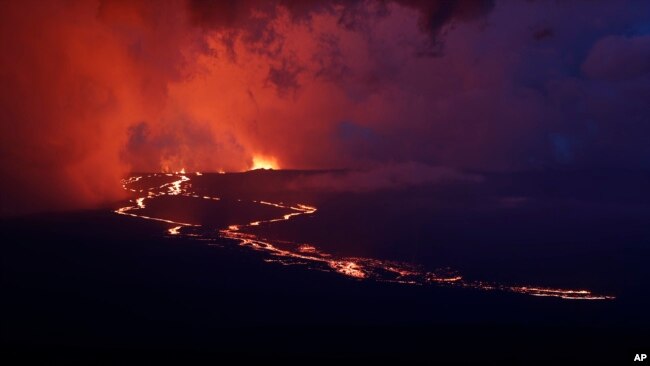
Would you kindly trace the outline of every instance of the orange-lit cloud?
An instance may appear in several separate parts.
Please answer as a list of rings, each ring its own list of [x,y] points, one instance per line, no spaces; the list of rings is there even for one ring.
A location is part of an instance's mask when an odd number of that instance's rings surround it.
[[[284,2],[272,3],[249,1],[238,3],[179,1],[37,1],[3,2],[0,6],[0,39],[3,52],[0,60],[2,119],[2,214],[9,214],[32,210],[82,207],[119,198],[122,194],[117,180],[130,170],[177,170],[183,167],[210,171],[247,169],[253,165],[253,153],[275,155],[287,164],[309,165],[312,159],[330,146],[318,136],[328,132],[327,120],[342,118],[349,102],[336,88],[323,81],[313,80],[318,65],[335,70],[336,59],[315,58],[332,35],[327,31],[336,32],[342,6],[327,2]],[[303,159],[295,158],[304,152],[306,140],[314,151]],[[329,159],[319,158],[317,163],[334,163]],[[308,86],[297,95],[298,86]],[[314,13],[313,24],[308,18]]]
[[[548,4],[398,0],[392,1],[213,1],[29,1],[0,3],[0,104],[3,110],[1,132],[2,214],[51,209],[90,207],[122,197],[119,179],[129,171],[243,171],[255,166],[255,157],[273,158],[281,168],[363,168],[410,162],[464,169],[516,169],[579,161],[627,161],[648,151],[642,133],[634,133],[647,114],[647,70],[640,66],[624,78],[611,78],[620,72],[591,58],[582,64],[594,43],[593,55],[607,54],[619,44],[628,51],[623,61],[642,66],[647,43],[641,34],[637,41],[606,37],[645,20],[641,14],[617,3],[594,6]],[[605,141],[622,113],[629,128],[618,134],[625,143]],[[596,25],[602,14],[609,14],[606,24]],[[580,24],[568,14],[581,13]]]

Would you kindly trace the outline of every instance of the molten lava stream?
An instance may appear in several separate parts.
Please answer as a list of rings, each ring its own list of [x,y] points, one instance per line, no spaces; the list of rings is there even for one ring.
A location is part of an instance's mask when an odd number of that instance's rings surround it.
[[[559,289],[531,286],[511,286],[485,282],[467,280],[453,270],[442,269],[431,272],[422,269],[415,265],[369,258],[340,258],[320,251],[311,244],[264,239],[254,234],[245,232],[247,228],[268,225],[278,222],[291,220],[302,215],[311,215],[318,211],[316,207],[303,204],[289,205],[264,201],[251,201],[257,204],[270,206],[293,211],[278,218],[253,221],[246,224],[233,224],[224,229],[218,231],[219,237],[238,241],[241,246],[266,253],[271,257],[265,261],[288,265],[302,265],[312,269],[332,271],[358,280],[373,280],[383,282],[391,282],[412,285],[421,285],[434,284],[440,286],[449,286],[488,291],[503,291],[541,297],[550,297],[573,300],[612,300],[615,296],[598,295],[586,290]],[[146,216],[137,213],[146,207],[145,200],[152,200],[162,196],[180,196],[217,201],[221,198],[204,195],[189,191],[189,177],[183,170],[174,174],[168,173],[163,176],[179,178],[174,181],[150,188],[138,190],[130,187],[136,183],[141,182],[145,179],[162,177],[162,174],[152,174],[145,177],[137,176],[124,179],[122,183],[125,190],[136,192],[146,191],[146,196],[135,198],[134,204],[117,209],[115,213],[143,219],[164,222],[174,225],[166,231],[171,236],[182,236],[192,237],[198,240],[211,241],[210,232],[205,230],[190,234],[184,234],[182,230],[185,226],[199,228],[197,224],[178,222],[162,218]],[[256,157],[253,168],[272,169],[277,166],[275,162]],[[197,172],[196,176],[204,175]]]

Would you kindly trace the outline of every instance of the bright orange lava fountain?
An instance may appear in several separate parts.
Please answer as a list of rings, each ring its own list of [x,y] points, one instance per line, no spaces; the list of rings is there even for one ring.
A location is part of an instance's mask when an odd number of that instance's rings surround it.
[[[250,170],[263,169],[269,169],[274,170],[279,169],[279,166],[276,159],[274,157],[270,157],[266,156],[257,155],[253,157],[253,164]]]

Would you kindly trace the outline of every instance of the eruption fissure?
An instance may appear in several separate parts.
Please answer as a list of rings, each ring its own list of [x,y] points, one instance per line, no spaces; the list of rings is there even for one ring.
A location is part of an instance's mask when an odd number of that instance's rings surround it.
[[[533,286],[516,286],[466,279],[450,268],[443,268],[428,272],[417,265],[378,259],[358,257],[338,257],[329,253],[325,253],[310,244],[264,238],[260,236],[246,231],[246,229],[290,220],[302,215],[311,215],[318,211],[316,207],[304,204],[287,204],[253,200],[254,203],[292,211],[279,217],[266,220],[258,220],[243,224],[232,224],[216,232],[218,237],[238,241],[240,246],[264,253],[271,256],[264,261],[284,265],[301,265],[313,269],[337,273],[354,279],[415,285],[432,285],[465,288],[489,291],[509,292],[541,297],[552,297],[573,300],[612,300],[614,296],[595,294],[588,290],[580,289],[564,289]],[[125,190],[138,193],[146,192],[147,196],[139,197],[132,201],[134,205],[126,206],[113,211],[118,214],[172,224],[167,233],[171,236],[185,236],[214,244],[214,230],[195,230],[188,232],[191,228],[197,229],[202,225],[143,215],[138,212],[146,208],[145,202],[163,196],[180,196],[215,201],[220,201],[219,197],[204,195],[191,191],[190,178],[183,172],[171,174],[152,174],[145,176],[137,176],[124,179],[122,183]],[[131,188],[133,184],[144,179],[158,178],[164,176],[178,178],[171,182],[145,189]]]

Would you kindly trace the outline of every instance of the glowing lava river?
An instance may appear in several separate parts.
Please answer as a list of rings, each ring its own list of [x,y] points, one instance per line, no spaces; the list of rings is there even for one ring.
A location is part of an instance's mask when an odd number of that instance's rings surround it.
[[[226,228],[209,230],[198,224],[171,220],[166,218],[145,215],[146,204],[161,197],[177,196],[212,201],[221,201],[218,197],[200,195],[192,190],[190,174],[180,172],[172,174],[153,174],[131,177],[122,181],[124,189],[142,196],[132,200],[130,205],[116,209],[115,213],[142,219],[158,221],[171,225],[166,233],[170,236],[183,236],[207,242],[213,246],[215,237],[235,240],[242,247],[267,254],[265,261],[278,263],[284,265],[300,265],[311,269],[332,272],[356,279],[398,283],[409,285],[433,285],[515,293],[538,296],[577,300],[612,300],[614,296],[599,295],[584,289],[564,289],[535,286],[517,286],[465,279],[458,273],[448,268],[429,271],[423,269],[419,266],[411,264],[370,258],[352,257],[340,257],[324,252],[309,244],[267,239],[246,231],[251,227],[263,225],[271,225],[277,222],[290,220],[301,215],[313,215],[318,208],[303,204],[289,204],[260,201],[250,201],[254,204],[270,206],[290,212],[279,217],[241,224],[237,223],[231,224]],[[140,188],[145,182],[162,179],[173,180],[154,187]]]

